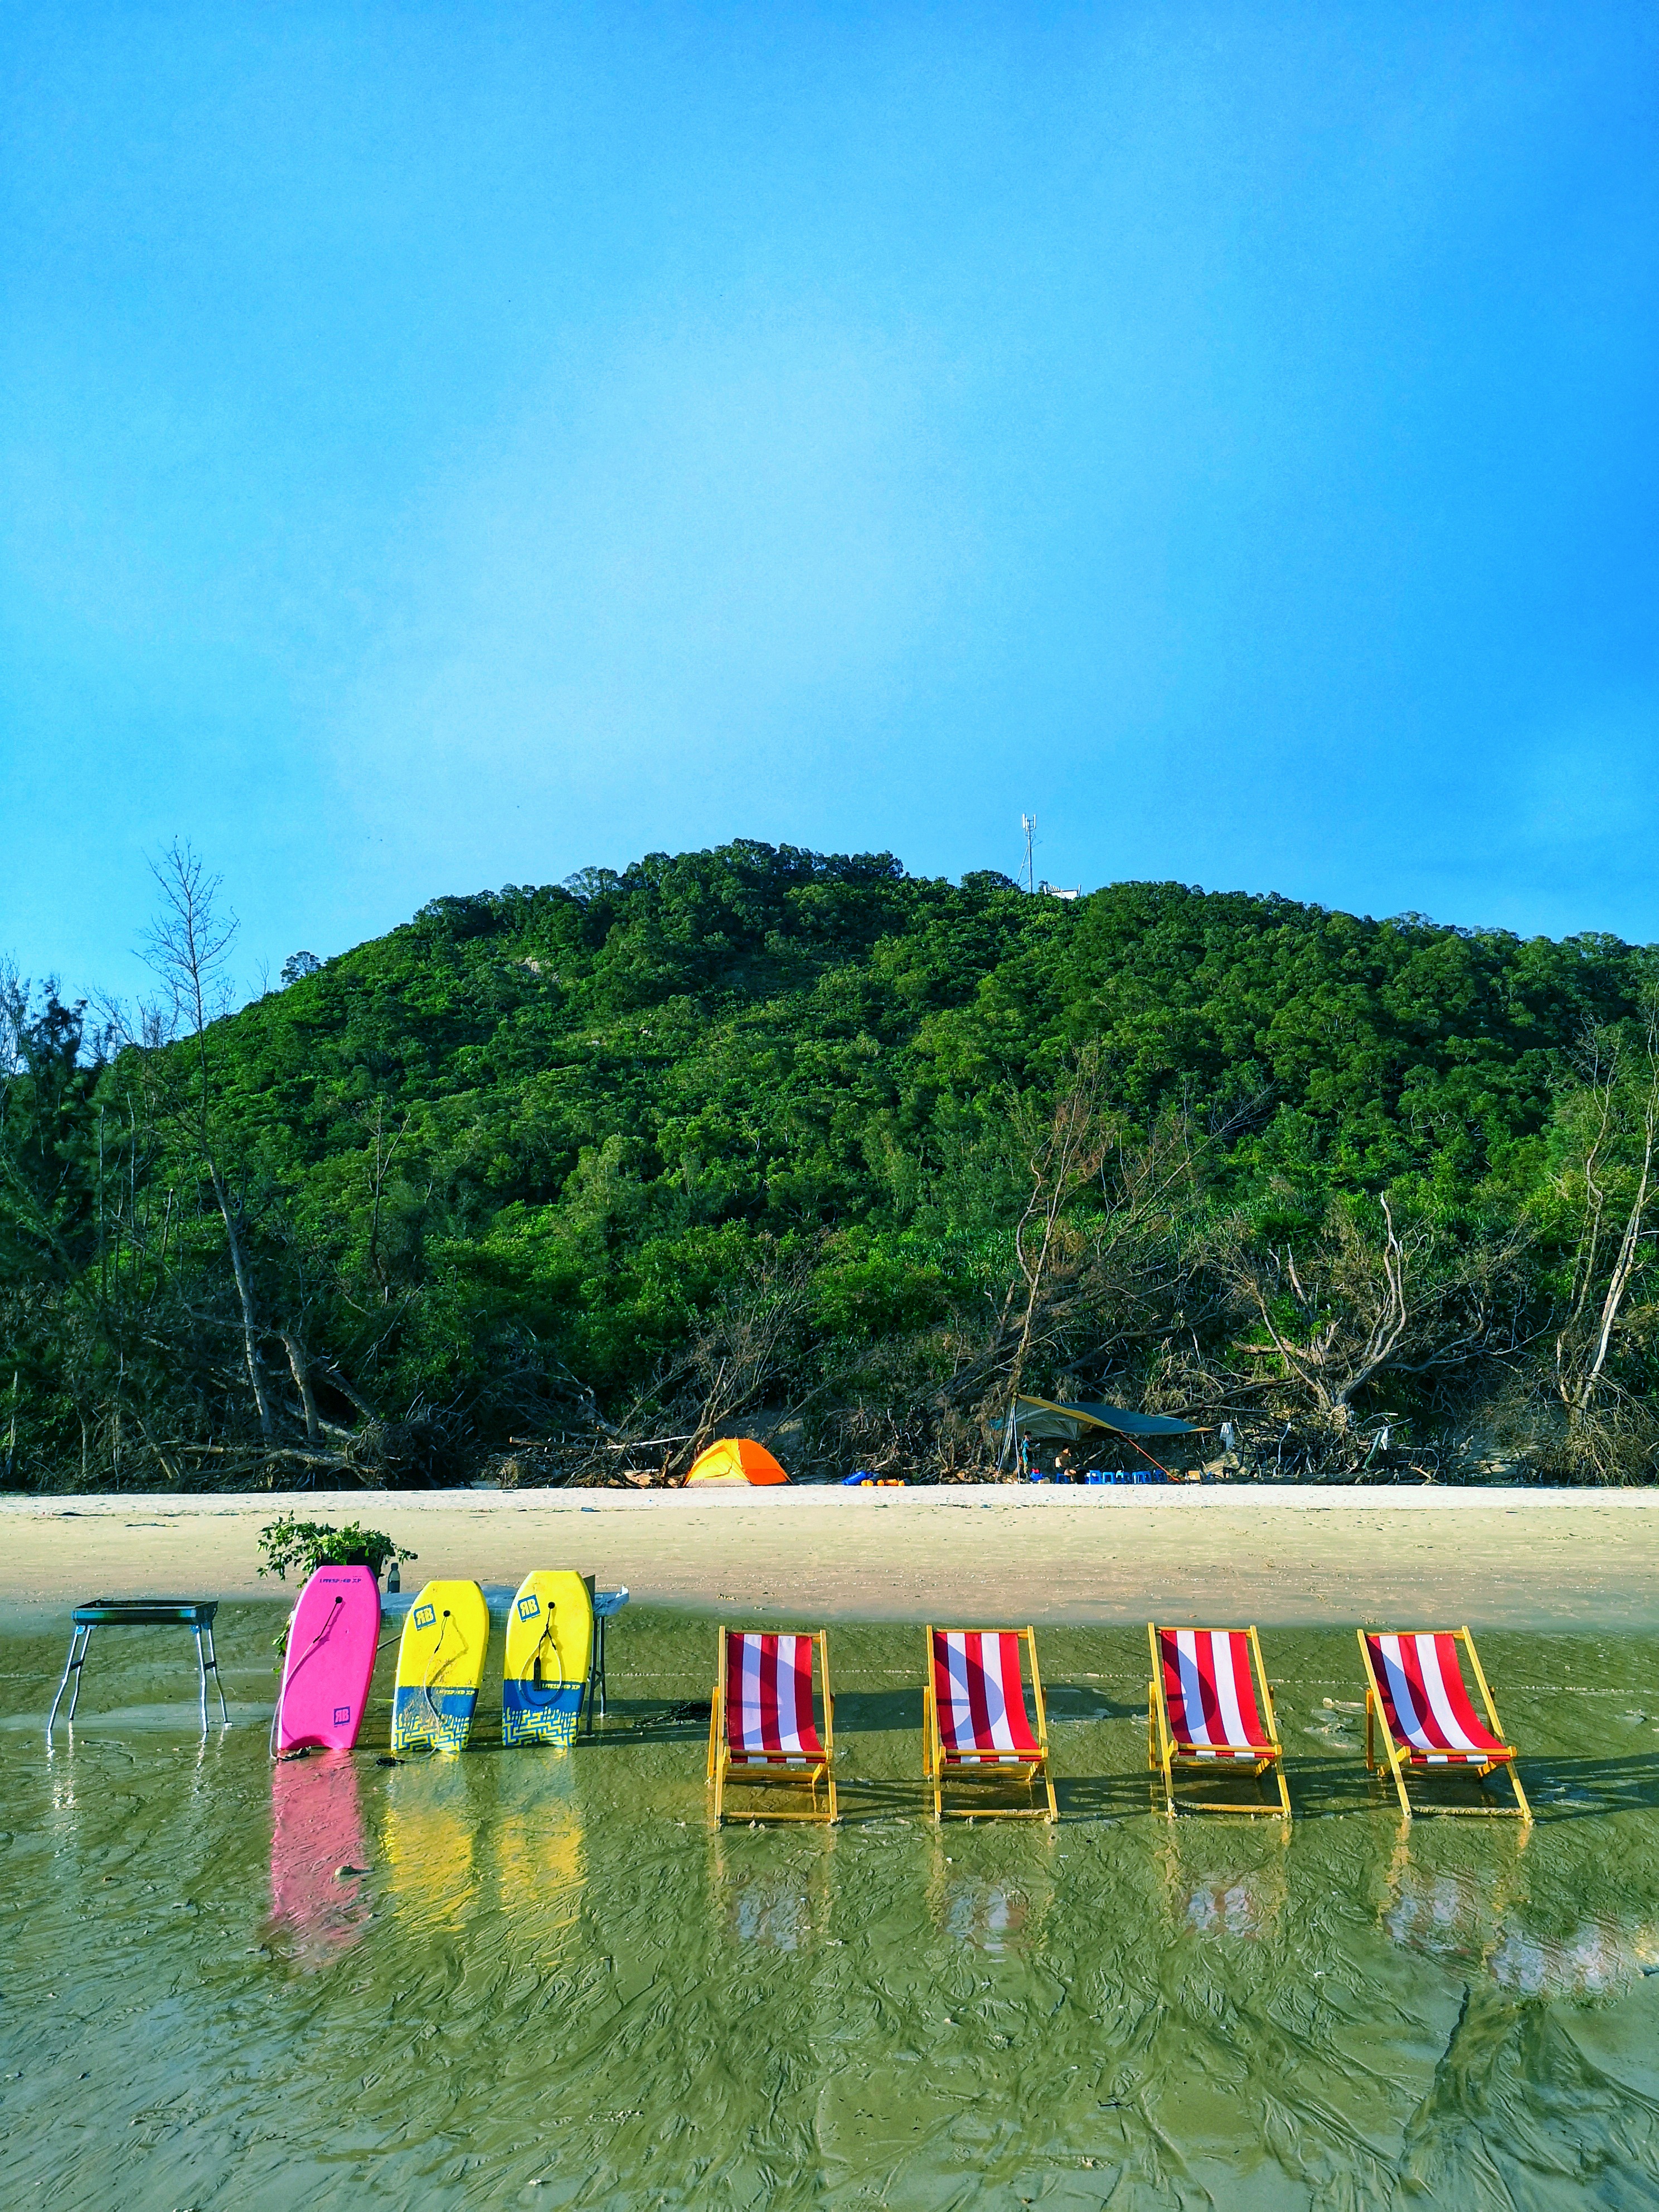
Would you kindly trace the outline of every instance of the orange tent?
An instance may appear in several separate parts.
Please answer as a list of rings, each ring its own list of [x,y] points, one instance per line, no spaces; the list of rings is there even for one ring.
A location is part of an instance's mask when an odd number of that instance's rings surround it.
[[[708,1484],[770,1486],[786,1483],[789,1479],[781,1465],[765,1448],[751,1439],[727,1437],[719,1440],[699,1455],[685,1478],[686,1485]]]

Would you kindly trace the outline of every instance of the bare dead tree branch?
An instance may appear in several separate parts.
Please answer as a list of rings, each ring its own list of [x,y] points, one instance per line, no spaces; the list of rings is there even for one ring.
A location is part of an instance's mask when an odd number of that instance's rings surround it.
[[[219,914],[216,903],[222,879],[210,875],[188,842],[175,839],[152,868],[162,902],[143,943],[143,957],[171,995],[175,1028],[181,1024],[194,1041],[195,1077],[191,1133],[222,1219],[240,1311],[245,1363],[263,1438],[269,1446],[274,1437],[272,1410],[259,1352],[259,1327],[252,1276],[241,1231],[241,1204],[229,1186],[213,1135],[212,1083],[208,1037],[210,1023],[228,1008],[226,961],[239,926],[234,915]]]
[[[1566,1310],[1554,1337],[1555,1385],[1571,1427],[1581,1425],[1607,1383],[1608,1363],[1629,1295],[1652,1237],[1648,1220],[1656,1200],[1656,1170],[1659,1165],[1659,1003],[1649,1002],[1645,1030],[1645,1071],[1633,1084],[1619,1040],[1595,1031],[1587,1037],[1583,1059],[1592,1102],[1591,1126],[1582,1158],[1565,1180],[1578,1185],[1578,1224]],[[1617,1178],[1625,1184],[1624,1218],[1610,1262],[1602,1258],[1612,1184]]]

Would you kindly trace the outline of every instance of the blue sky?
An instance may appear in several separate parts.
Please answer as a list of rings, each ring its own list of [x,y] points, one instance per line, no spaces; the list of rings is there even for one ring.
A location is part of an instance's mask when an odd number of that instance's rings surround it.
[[[1021,810],[1038,814],[1040,870],[1066,884],[1151,876],[1559,934],[1588,927],[1659,939],[1656,400],[1659,385],[1659,18],[1650,6],[1006,8],[235,6],[9,9],[0,34],[0,795],[9,825],[0,950],[76,988],[133,989],[154,851],[190,836],[241,915],[243,983],[301,946],[326,955],[400,921],[427,898],[740,836],[898,854],[918,872],[1018,865]]]

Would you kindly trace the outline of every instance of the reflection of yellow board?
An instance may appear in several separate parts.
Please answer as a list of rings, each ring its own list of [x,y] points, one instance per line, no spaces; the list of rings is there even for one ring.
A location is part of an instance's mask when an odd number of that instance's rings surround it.
[[[436,1580],[422,1587],[405,1621],[399,1646],[392,1738],[392,1752],[422,1748],[454,1753],[465,1749],[489,1641],[489,1614],[483,1595],[476,1582]]]
[[[573,1741],[588,1679],[593,1642],[592,1602],[583,1578],[574,1571],[536,1571],[527,1576],[516,1594],[508,1619],[503,1674],[503,1741],[506,1746],[543,1742],[568,1747]]]
[[[403,1766],[387,1777],[382,1839],[399,1922],[404,1929],[458,1934],[466,1920],[476,1896],[472,1863],[479,1826],[475,1791],[470,1788],[467,1766],[446,1760]]]
[[[498,1818],[495,1836],[495,1862],[500,1907],[506,1922],[509,1950],[545,1966],[580,1923],[586,1867],[582,1809],[574,1762],[501,1761],[491,1778]]]

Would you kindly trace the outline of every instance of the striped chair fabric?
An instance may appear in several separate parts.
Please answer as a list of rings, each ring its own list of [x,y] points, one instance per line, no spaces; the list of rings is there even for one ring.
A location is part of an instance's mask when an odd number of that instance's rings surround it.
[[[813,1714],[812,1637],[805,1635],[726,1632],[726,1729],[730,1762],[734,1765],[820,1764],[825,1757]]]
[[[1027,1711],[1020,1664],[1020,1636],[1011,1632],[935,1631],[933,1636],[933,1685],[940,1746],[947,1760],[954,1764],[1041,1764],[1045,1755],[1035,1738]]]
[[[1449,1633],[1398,1634],[1366,1635],[1365,1643],[1380,1695],[1385,1725],[1413,1765],[1466,1763],[1496,1764],[1513,1758],[1513,1750],[1493,1735],[1475,1712],[1464,1682],[1455,1637]]]
[[[1202,1759],[1258,1759],[1273,1753],[1273,1746],[1260,1717],[1251,1670],[1249,1637],[1243,1631],[1164,1629],[1158,1632],[1163,1682],[1171,1735],[1182,1756]]]

